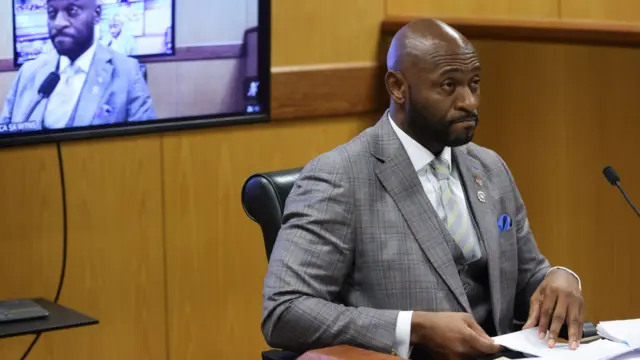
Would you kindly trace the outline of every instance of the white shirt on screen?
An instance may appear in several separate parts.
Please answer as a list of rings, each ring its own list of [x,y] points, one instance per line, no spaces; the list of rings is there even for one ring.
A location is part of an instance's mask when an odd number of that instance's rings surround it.
[[[68,122],[77,103],[88,74],[90,70],[96,49],[96,41],[93,45],[72,63],[68,57],[64,56],[60,56],[59,71],[60,77],[60,81],[49,98],[46,109],[44,119],[44,127],[50,129],[60,129],[65,127]]]
[[[398,127],[389,114],[388,119],[393,129],[397,135],[407,153],[409,158],[417,173],[423,188],[430,202],[440,217],[444,217],[444,209],[440,201],[439,186],[438,181],[429,164],[435,157],[431,152],[416,141]],[[394,347],[399,357],[408,358],[411,352],[410,340],[412,315],[413,311],[400,311],[398,317],[396,327],[396,339]],[[450,147],[445,147],[441,155],[451,167],[451,176],[450,183],[452,188],[452,192],[459,204],[464,204],[464,206],[460,206],[461,210],[467,213],[465,217],[471,219],[469,210],[464,191],[457,168],[452,161],[452,153]],[[577,278],[581,289],[581,283],[579,277],[570,270],[562,267],[554,267],[548,271],[556,269],[563,269],[569,272]],[[474,231],[472,234],[472,240],[477,243],[477,235]],[[468,224],[469,228],[474,228],[472,224]]]

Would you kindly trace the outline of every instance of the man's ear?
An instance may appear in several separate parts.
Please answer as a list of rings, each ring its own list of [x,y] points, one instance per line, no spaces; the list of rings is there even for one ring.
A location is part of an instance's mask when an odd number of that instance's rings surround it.
[[[96,6],[94,14],[95,16],[95,21],[94,25],[98,25],[100,22],[101,18],[101,14],[102,10],[100,5]]]
[[[404,104],[406,100],[407,88],[407,84],[404,78],[400,72],[392,70],[389,70],[385,76],[385,84],[389,95],[392,101],[398,104]]]

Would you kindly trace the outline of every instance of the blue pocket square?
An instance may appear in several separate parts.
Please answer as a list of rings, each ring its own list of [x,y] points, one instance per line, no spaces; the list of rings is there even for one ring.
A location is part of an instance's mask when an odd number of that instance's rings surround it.
[[[512,227],[512,221],[510,217],[506,214],[504,214],[499,217],[497,222],[498,228],[500,232],[504,232],[508,230]]]

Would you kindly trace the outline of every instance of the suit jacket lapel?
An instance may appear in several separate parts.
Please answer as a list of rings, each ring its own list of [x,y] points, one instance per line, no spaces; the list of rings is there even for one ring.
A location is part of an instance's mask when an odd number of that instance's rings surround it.
[[[373,155],[383,162],[376,169],[377,176],[384,187],[395,202],[422,249],[434,267],[467,312],[472,312],[454,261],[445,239],[448,235],[439,224],[438,215],[431,205],[426,195],[415,170],[408,156],[385,114],[376,127],[378,131],[378,142],[374,144]]]
[[[453,148],[453,155],[458,166],[464,188],[473,219],[475,219],[479,231],[479,235],[485,248],[487,256],[489,279],[494,321],[497,327],[499,324],[499,313],[501,297],[500,287],[502,283],[500,280],[500,267],[499,263],[500,259],[499,236],[497,228],[497,216],[494,210],[493,200],[489,195],[490,193],[487,188],[490,184],[488,182],[488,178],[480,162],[467,154],[466,147]],[[484,201],[483,203],[478,199],[482,197]]]
[[[113,66],[111,62],[111,56],[108,50],[101,45],[97,45],[95,54],[88,74],[77,104],[75,113],[72,124],[74,126],[87,126],[91,124],[100,106],[110,82],[113,70]]]

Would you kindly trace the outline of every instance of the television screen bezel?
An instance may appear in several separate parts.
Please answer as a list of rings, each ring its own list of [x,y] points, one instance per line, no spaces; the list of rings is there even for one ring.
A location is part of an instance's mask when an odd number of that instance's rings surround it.
[[[184,131],[215,127],[269,122],[271,113],[271,0],[258,0],[258,76],[260,83],[259,103],[262,109],[261,113],[251,114],[245,112],[222,114],[207,114],[194,116],[165,118],[151,121],[61,129],[32,132],[21,132],[0,134],[0,147],[8,147],[81,140],[157,133],[175,131]],[[176,0],[172,0],[173,14],[172,35],[174,39],[174,55],[176,50],[175,39],[176,23],[175,16]],[[14,63],[17,57],[15,19],[15,5],[13,5],[14,20],[13,18]],[[144,59],[151,56],[157,59],[158,55],[134,56],[144,65]],[[167,54],[167,62],[171,62],[172,55]],[[5,99],[0,99],[0,106],[4,106]]]

